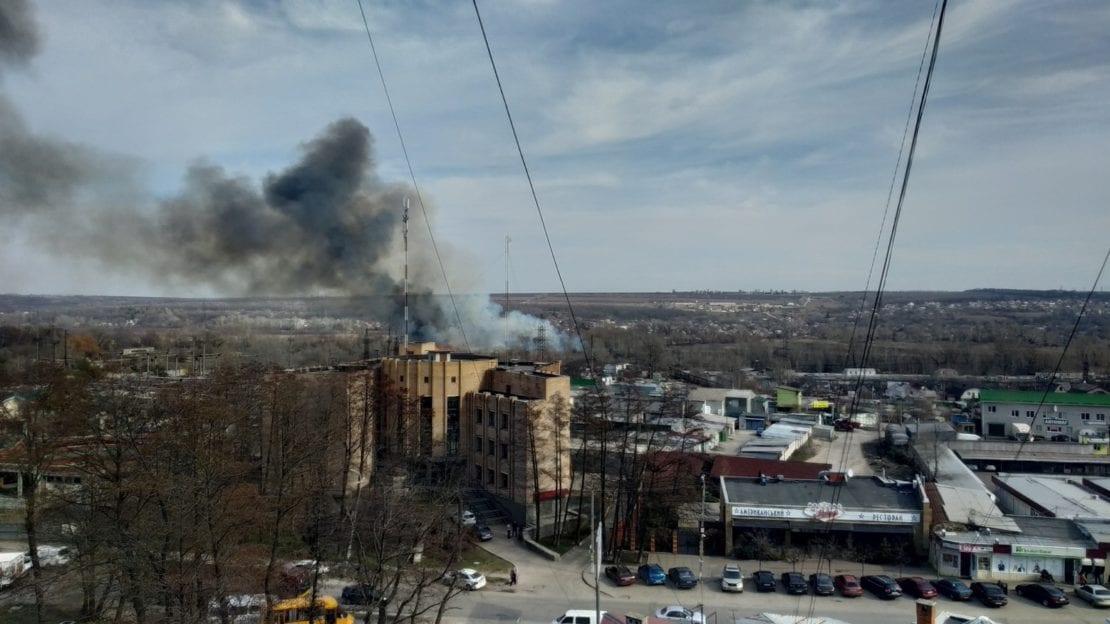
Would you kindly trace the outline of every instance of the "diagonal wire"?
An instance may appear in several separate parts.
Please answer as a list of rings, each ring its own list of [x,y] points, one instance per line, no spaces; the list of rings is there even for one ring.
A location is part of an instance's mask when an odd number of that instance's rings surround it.
[[[363,5],[362,0],[356,0],[358,5],[372,56],[393,121],[400,145],[417,198],[435,257],[442,274],[459,330],[467,351],[471,351],[470,346],[455,297],[451,288],[445,268],[430,222],[404,139],[379,59]]]
[[[472,0],[473,6],[485,45],[507,118],[528,184],[533,202],[536,209],[553,263],[569,312],[573,326],[585,359],[587,368],[593,378],[597,379],[596,371],[583,337],[556,255],[535,188],[511,113],[487,35],[476,0]]]

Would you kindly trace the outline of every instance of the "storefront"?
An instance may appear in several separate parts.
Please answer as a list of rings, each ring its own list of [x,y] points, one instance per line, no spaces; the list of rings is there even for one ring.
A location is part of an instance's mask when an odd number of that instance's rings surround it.
[[[1071,584],[1076,582],[1083,560],[1087,558],[1089,545],[1079,541],[1051,543],[1042,538],[1017,534],[991,534],[987,532],[954,532],[941,530],[934,534],[932,558],[934,566],[940,576],[955,576],[977,580],[1015,582],[1038,581],[1046,573],[1058,582]]]
[[[722,521],[725,527],[725,549],[728,554],[742,553],[746,543],[756,534],[767,538],[772,544],[784,546],[802,546],[816,539],[850,540],[858,546],[881,543],[917,545],[922,534],[922,497],[916,484],[888,484],[872,478],[849,478],[832,474],[821,480],[787,480],[768,475],[758,479],[721,477],[722,505]]]

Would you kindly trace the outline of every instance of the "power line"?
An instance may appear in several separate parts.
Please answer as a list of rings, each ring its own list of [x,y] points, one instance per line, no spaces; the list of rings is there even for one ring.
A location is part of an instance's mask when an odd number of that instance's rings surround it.
[[[560,285],[565,298],[574,329],[586,361],[587,368],[596,381],[597,377],[591,357],[584,341],[578,321],[562,274],[530,172],[511,113],[480,12],[478,7],[477,0],[472,0],[473,6],[491,66],[497,85],[514,141],[539,219]]]
[[[471,351],[469,343],[461,317],[434,234],[431,227],[427,212],[407,149],[376,49],[363,5],[361,0],[356,0],[359,8],[375,66],[379,77],[401,148],[426,227],[431,245],[443,278],[461,336],[467,351]]]
[[[899,196],[892,222],[879,280],[876,289],[859,365],[860,371],[851,404],[851,412],[855,413],[858,408],[864,382],[863,370],[867,365],[874,342],[882,300],[892,260],[899,222],[901,217],[928,95],[934,73],[948,0],[942,0],[938,13],[935,8],[933,13],[937,16],[929,64],[917,109],[916,119],[903,174]],[[831,524],[826,528],[824,541],[819,555],[818,570],[827,553]],[[837,505],[844,485],[835,486],[830,499],[830,505]],[[811,597],[808,614],[812,616],[816,603]],[[841,466],[847,455],[847,440],[842,453]]]

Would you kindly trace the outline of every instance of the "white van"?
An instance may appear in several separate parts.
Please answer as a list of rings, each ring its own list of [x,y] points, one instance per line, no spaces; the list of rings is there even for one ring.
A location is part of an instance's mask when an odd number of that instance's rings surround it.
[[[5,552],[0,554],[0,588],[6,587],[12,584],[19,578],[31,570],[32,564],[29,554],[25,552]]]
[[[564,613],[553,620],[551,624],[599,624],[597,617],[597,611],[590,609],[588,610],[579,609],[575,610],[569,610]],[[607,611],[600,611],[601,616],[603,619]]]

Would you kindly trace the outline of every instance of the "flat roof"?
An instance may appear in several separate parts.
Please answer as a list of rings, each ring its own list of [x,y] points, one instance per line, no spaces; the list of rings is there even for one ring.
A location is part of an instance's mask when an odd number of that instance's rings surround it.
[[[1084,488],[1074,481],[1075,477],[1059,477],[1047,475],[1021,474],[1010,474],[1006,475],[996,475],[992,478],[999,486],[1052,514],[1057,517],[1068,518],[1110,518],[1110,503],[1091,491]]]
[[[980,403],[1036,404],[1040,404],[1043,398],[1045,406],[1059,405],[1078,406],[1105,407],[1110,408],[1110,395],[1051,392],[1022,391],[980,390]]]
[[[885,485],[876,478],[852,478],[838,485],[831,485],[823,481],[770,480],[766,485],[761,485],[759,479],[722,477],[723,504],[755,504],[788,507],[803,507],[810,503],[831,499],[835,491],[839,491],[837,501],[846,509],[868,509],[921,511],[921,502],[914,488],[899,488]]]
[[[972,488],[953,486],[936,483],[935,487],[940,498],[945,516],[952,522],[1014,533],[1021,532],[1020,526],[998,508],[992,496],[984,487]]]

